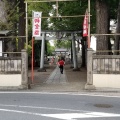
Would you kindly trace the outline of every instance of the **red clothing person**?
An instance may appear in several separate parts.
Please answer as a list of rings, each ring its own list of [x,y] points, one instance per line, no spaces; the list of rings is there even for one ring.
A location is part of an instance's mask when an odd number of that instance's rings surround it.
[[[64,66],[65,62],[62,60],[59,61],[59,65],[60,65]]]
[[[63,74],[63,68],[65,67],[63,67],[65,64],[66,63],[62,60],[61,59],[58,63],[60,70],[61,74]]]

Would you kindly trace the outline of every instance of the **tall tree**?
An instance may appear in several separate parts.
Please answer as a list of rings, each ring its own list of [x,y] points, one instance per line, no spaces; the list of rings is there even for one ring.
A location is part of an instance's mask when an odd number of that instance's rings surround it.
[[[12,31],[11,35],[14,35],[15,28],[14,24],[15,25],[17,17],[16,12],[16,7],[15,0],[7,1],[9,0],[0,0],[0,11],[2,11],[0,15],[0,20],[1,18],[0,25],[0,30],[7,30]],[[5,42],[4,44],[5,46],[4,49],[5,47],[4,51],[7,52],[12,52],[16,50],[16,42],[14,38],[8,38],[6,40],[5,38]],[[12,54],[9,54],[10,57]]]
[[[24,0],[20,0],[19,3],[19,11],[18,12],[19,16],[18,29],[18,36],[25,36],[25,5]],[[21,49],[24,49],[25,43],[25,37],[20,37],[18,41],[18,51],[21,51]]]
[[[96,33],[99,34],[105,34],[109,33],[109,12],[108,12],[109,10],[108,5],[106,1],[107,0],[96,0]],[[109,44],[109,41],[108,36],[102,35],[101,36],[97,36],[97,50],[108,50],[109,46],[108,42]],[[103,54],[108,54],[109,53],[105,53]],[[102,54],[104,53],[100,53]]]
[[[117,13],[117,20],[116,33],[120,33],[120,0],[119,1]],[[120,36],[116,35],[115,38],[114,46],[114,50],[120,50]],[[119,52],[114,52],[114,54],[119,54]]]
[[[5,2],[1,0],[0,1],[0,12],[1,10],[0,14],[0,18],[1,18],[0,23],[0,27],[1,31],[5,26],[6,21],[7,23],[6,14],[7,16],[5,9],[4,10],[5,6]]]

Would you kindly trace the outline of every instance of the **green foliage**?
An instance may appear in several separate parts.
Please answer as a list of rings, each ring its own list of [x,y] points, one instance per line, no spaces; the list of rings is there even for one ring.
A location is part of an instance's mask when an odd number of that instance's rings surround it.
[[[80,17],[67,17],[61,18],[61,16],[69,16],[84,15],[86,10],[88,7],[88,0],[80,0],[76,1],[58,2],[59,3],[58,12],[59,17],[57,18],[42,18],[42,30],[82,30],[84,16]],[[2,0],[1,3],[3,2],[4,4],[3,11],[5,11],[4,18],[7,20],[5,21],[0,20],[0,29],[2,30],[9,29],[17,31],[16,30],[16,24],[18,23],[19,17],[20,15],[24,13],[18,14],[19,9],[18,6],[20,0],[18,0],[18,2],[14,0],[10,1],[6,0]],[[33,38],[32,37],[32,11],[40,11],[42,12],[42,16],[50,16],[49,13],[53,14],[53,16],[56,16],[56,9],[53,8],[53,5],[56,5],[56,2],[47,2],[43,3],[39,2],[34,3],[32,2],[33,3],[28,3],[28,15],[29,21],[28,19],[29,24],[28,27],[29,25],[28,31],[29,29],[29,39]],[[110,15],[110,19],[116,19],[117,17],[117,11],[119,0],[100,0],[107,3],[110,9],[109,13]],[[91,4],[91,25],[91,33],[94,33],[96,30],[96,18],[95,1],[97,0],[90,0]],[[72,46],[70,45],[71,41],[66,40],[64,41],[56,41],[55,44],[56,47],[63,47],[68,48]],[[41,44],[40,41],[35,41],[35,51],[40,51],[40,48]],[[51,52],[53,48],[51,48],[49,43],[47,43],[47,48],[48,53],[46,54],[51,54]],[[50,28],[49,25],[51,23],[53,24]],[[27,1],[32,1],[30,0],[24,0]],[[40,54],[40,52],[37,54],[39,54],[38,57]],[[31,46],[30,42],[29,45]]]
[[[28,50],[27,48],[28,56],[29,57],[31,57],[32,52],[32,48],[31,45],[28,45]]]
[[[50,19],[43,18],[42,21],[42,30],[76,30],[82,30],[83,28],[83,22],[84,16],[80,16],[82,17],[68,17],[60,18],[62,17],[54,18],[48,18]],[[58,2],[59,8],[58,10],[59,16],[69,16],[84,15],[88,6],[88,0],[79,0],[75,2],[71,1],[72,2]],[[32,15],[32,10],[37,11],[42,11],[42,16],[49,16],[49,13],[53,14],[53,16],[56,16],[56,9],[53,8],[52,5],[56,5],[56,2],[50,2],[48,3],[30,3],[28,7],[29,10],[28,15],[30,18]],[[91,24],[90,22],[91,29],[91,33],[95,33],[96,29],[96,16],[95,1],[97,0],[90,0],[91,6],[90,4],[91,10],[90,8],[91,16]],[[117,17],[118,0],[109,0],[111,1],[102,0],[100,1],[107,2],[107,3],[110,9],[109,13],[110,15],[110,19],[117,18],[116,15]],[[67,39],[66,41],[60,41],[60,40],[55,42],[55,47],[63,47],[67,48],[71,47],[71,42],[66,43]],[[30,19],[29,30],[29,36],[31,35],[32,23],[32,19]],[[48,23],[49,24],[52,23],[51,27],[48,27]],[[48,50],[46,51],[49,51],[49,47],[47,48]],[[48,43],[47,46],[49,46]],[[68,43],[68,47],[67,45]],[[48,53],[49,55],[49,52]]]
[[[111,1],[107,1],[109,6],[110,12],[110,18],[112,19],[116,19],[117,17],[117,11],[119,3],[119,0],[109,0]]]
[[[69,40],[56,40],[55,42],[54,40],[55,47],[60,48],[65,48],[70,49],[71,47],[71,41]]]
[[[54,52],[55,48],[53,45],[52,47],[48,41],[47,43],[47,54],[48,56],[52,55],[52,52]]]
[[[50,22],[53,23],[54,27],[52,26],[55,30],[80,30],[82,29],[83,17],[62,17],[64,18],[58,17],[60,18],[52,18],[51,17]],[[85,3],[83,7],[82,5],[83,5],[82,1],[70,2],[59,2],[59,16],[71,16],[84,15],[87,7],[87,4],[86,2],[87,0],[84,1],[86,4]],[[52,13],[54,17],[55,15],[56,17],[56,12],[54,9]]]
[[[50,11],[52,7],[50,3],[41,3],[37,2],[39,3],[30,3],[28,7],[28,16],[31,17],[32,17],[32,11],[37,11],[42,12],[42,16],[45,16],[43,17],[48,16],[49,16],[49,11]],[[42,21],[42,30],[48,29],[48,19],[47,18],[43,18]],[[32,19],[29,19],[29,20],[30,29],[28,30],[31,30],[32,24]]]
[[[40,54],[41,50],[40,52],[41,48],[41,41],[37,41],[35,39],[33,44],[35,45],[33,45],[34,49],[34,56],[37,60],[38,59],[40,58]],[[30,40],[29,43],[28,48],[28,52],[30,58],[32,54],[32,40]]]

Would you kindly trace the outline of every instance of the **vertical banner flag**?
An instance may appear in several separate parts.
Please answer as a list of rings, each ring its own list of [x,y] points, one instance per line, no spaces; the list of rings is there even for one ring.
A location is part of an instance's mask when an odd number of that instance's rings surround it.
[[[84,37],[88,36],[88,14],[87,9],[86,11],[83,23],[83,37]]]
[[[41,35],[41,18],[42,12],[37,12],[33,11],[33,29],[32,33],[33,31],[32,36],[35,37],[40,37]]]

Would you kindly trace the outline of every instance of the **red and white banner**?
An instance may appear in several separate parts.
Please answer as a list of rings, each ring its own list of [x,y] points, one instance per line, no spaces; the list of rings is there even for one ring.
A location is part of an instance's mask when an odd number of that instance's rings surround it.
[[[86,11],[83,24],[83,37],[89,36],[88,35],[88,12]]]
[[[34,12],[33,10],[33,25],[32,29],[33,27],[32,36],[35,37],[40,37],[41,35],[41,20],[42,12]]]

